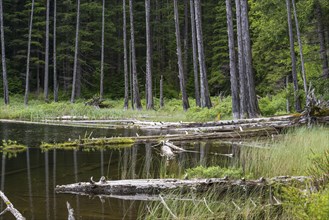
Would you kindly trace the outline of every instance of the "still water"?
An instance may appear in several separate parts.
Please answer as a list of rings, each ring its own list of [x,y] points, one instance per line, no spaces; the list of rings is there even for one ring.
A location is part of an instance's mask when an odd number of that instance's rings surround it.
[[[92,137],[133,136],[138,132],[143,135],[143,132],[134,130],[117,130],[82,128],[60,126],[7,123],[0,122],[0,140],[14,140],[29,147],[26,152],[20,153],[15,156],[11,156],[0,153],[0,172],[0,188],[7,196],[18,210],[28,219],[67,219],[66,201],[70,203],[73,209],[76,219],[137,219],[139,207],[148,202],[130,201],[106,197],[101,198],[93,196],[82,196],[66,194],[54,194],[54,186],[82,181],[88,181],[92,175],[96,181],[103,175],[112,180],[142,178],[152,178],[182,176],[186,169],[200,165],[218,165],[230,162],[225,158],[220,158],[211,153],[231,153],[230,146],[221,146],[217,143],[181,143],[181,147],[195,151],[200,153],[184,153],[177,156],[174,160],[167,164],[165,159],[161,157],[159,151],[148,144],[140,144],[125,148],[118,147],[95,151],[91,150],[51,150],[43,153],[38,147],[41,142],[59,142],[92,134]],[[15,219],[11,214],[6,213],[1,219]],[[1,203],[1,210],[5,209],[5,204]]]

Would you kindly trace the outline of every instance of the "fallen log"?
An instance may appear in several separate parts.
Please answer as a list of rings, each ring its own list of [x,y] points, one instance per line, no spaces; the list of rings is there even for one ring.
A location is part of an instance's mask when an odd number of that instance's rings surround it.
[[[229,190],[250,190],[259,189],[270,186],[274,184],[293,184],[297,183],[302,184],[311,180],[310,177],[300,176],[293,177],[285,176],[277,177],[269,179],[261,178],[258,180],[247,180],[243,179],[239,180],[231,180],[227,178],[196,179],[189,180],[173,179],[145,179],[123,180],[107,181],[102,177],[99,182],[92,181],[88,182],[82,182],[65,185],[57,185],[55,189],[56,193],[60,193],[100,195],[128,195],[145,194],[152,195],[175,190],[179,190],[182,192],[188,192],[192,191],[199,192],[204,192],[215,187],[222,192]]]
[[[25,219],[21,213],[17,210],[9,200],[1,190],[0,192],[0,196],[1,198],[7,206],[0,214],[0,216],[9,211],[10,212],[11,212],[14,217],[18,220],[25,220]]]

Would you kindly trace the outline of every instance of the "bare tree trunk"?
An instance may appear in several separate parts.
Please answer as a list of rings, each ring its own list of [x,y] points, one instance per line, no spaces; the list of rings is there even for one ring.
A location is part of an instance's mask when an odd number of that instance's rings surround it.
[[[72,88],[71,99],[71,103],[74,103],[76,94],[76,86],[77,74],[78,56],[79,38],[79,34],[80,16],[80,0],[77,0],[77,13],[76,28],[75,45],[74,65],[73,70],[73,77]]]
[[[239,119],[240,117],[240,113],[239,92],[239,83],[236,68],[236,58],[235,49],[234,30],[232,12],[232,5],[231,0],[226,0],[227,25],[228,35],[229,52],[230,62],[230,74],[231,88],[232,102],[232,106],[233,118],[235,119]]]
[[[292,0],[292,4],[293,8],[295,22],[297,35],[298,42],[299,48],[300,57],[301,61],[301,67],[303,83],[305,95],[306,98],[308,92],[307,85],[305,69],[304,59],[303,54],[303,48],[302,44],[300,31],[299,26],[299,25],[296,8],[295,0]]]
[[[254,118],[259,116],[260,115],[260,111],[258,105],[258,100],[257,100],[255,84],[254,79],[254,74],[252,70],[252,61],[251,46],[249,29],[250,29],[249,25],[248,10],[248,4],[247,0],[241,0],[241,12],[242,30],[244,54],[246,73],[248,86],[247,87],[249,92],[248,105],[248,109],[249,117]]]
[[[288,26],[289,34],[290,48],[290,52],[292,64],[292,74],[294,89],[295,111],[300,112],[301,110],[301,106],[298,93],[298,87],[296,63],[296,56],[294,48],[294,44],[293,29],[291,19],[291,11],[290,0],[286,0],[287,14]]]
[[[46,13],[46,37],[45,54],[45,65],[44,82],[44,96],[45,102],[47,102],[49,101],[48,97],[48,93],[49,75],[49,18],[50,4],[50,0],[47,0]]]
[[[57,52],[56,54],[57,47],[56,38],[57,14],[57,0],[54,0],[54,15],[53,28],[53,85],[54,97],[54,101],[57,102],[58,100],[58,90],[57,73]]]
[[[160,84],[160,106],[161,108],[164,107],[164,103],[163,90],[163,75],[161,75]]]
[[[239,82],[239,86],[240,110],[240,118],[242,119],[248,116],[247,107],[247,98],[245,98],[249,96],[249,93],[247,89],[246,80],[245,62],[244,59],[243,43],[242,34],[241,9],[240,0],[235,0],[236,10],[237,35],[238,53],[238,68]]]
[[[200,80],[201,100],[201,107],[204,107],[211,108],[212,106],[209,92],[207,75],[206,70],[203,41],[202,27],[201,12],[200,0],[194,0],[195,11],[195,15],[196,31],[197,35],[198,55],[200,71]]]
[[[133,110],[134,108],[134,101],[133,88],[132,72],[132,50],[131,41],[130,39],[129,46],[129,68],[130,66],[129,73],[129,80],[130,90],[131,106]]]
[[[188,19],[188,7],[189,5],[188,0],[184,0],[184,43],[183,41],[184,47],[184,63],[183,61],[184,67],[184,73],[185,81],[189,80],[188,79],[188,45]]]
[[[125,84],[124,103],[124,109],[126,110],[128,109],[129,93],[129,88],[128,69],[128,65],[127,58],[128,60],[127,53],[127,33],[126,28],[127,30],[126,12],[126,2],[127,1],[123,0],[123,6],[122,4],[123,10],[123,37],[124,55],[124,76]]]
[[[102,99],[104,95],[104,41],[105,23],[105,0],[103,0],[102,13],[102,31],[101,48],[101,62],[100,79],[100,98]]]
[[[26,82],[25,89],[24,104],[27,105],[28,105],[28,101],[29,87],[29,79],[30,67],[29,69],[30,64],[30,60],[31,42],[31,38],[33,23],[34,5],[34,0],[32,0],[31,8],[30,19],[29,29],[28,42],[27,60],[26,71]]]
[[[325,32],[323,24],[322,9],[319,0],[316,0],[315,3],[315,12],[317,20],[317,29],[320,46],[320,55],[322,62],[322,73],[323,77],[328,78],[329,78],[329,74],[328,61],[327,51],[325,37]]]
[[[187,97],[185,81],[184,76],[183,62],[182,57],[181,44],[180,35],[179,18],[177,2],[177,0],[174,0],[174,12],[176,36],[177,55],[178,59],[179,78],[180,84],[180,88],[182,95],[182,102],[184,111],[187,111],[190,106],[189,105],[188,97]]]
[[[194,85],[196,104],[197,106],[201,107],[200,96],[199,80],[198,69],[198,58],[197,51],[196,34],[195,21],[195,17],[194,0],[190,0],[190,5],[191,23],[191,30],[192,42],[193,60],[194,81]]]
[[[286,91],[287,95],[286,100],[286,109],[287,113],[290,113],[290,103],[288,95],[289,89],[288,90],[289,82],[289,75],[287,75],[286,78]]]
[[[152,90],[153,92],[152,85],[152,57],[151,59],[152,53],[151,37],[150,14],[150,0],[145,0],[146,22],[146,44],[147,48],[146,55],[147,55],[146,60],[146,79],[147,89],[146,93],[147,101],[147,109],[152,109],[154,108],[153,97]]]
[[[133,0],[129,0],[130,14],[130,20],[131,38],[131,44],[132,62],[132,69],[133,87],[133,93],[134,105],[135,105],[137,110],[141,110],[142,108],[141,102],[140,99],[138,84],[137,72],[136,65],[136,59],[135,44],[134,29],[134,25],[133,6]]]
[[[0,0],[0,19],[1,37],[1,47],[2,61],[3,79],[3,88],[4,102],[7,106],[9,103],[9,91],[8,87],[7,70],[6,65],[5,46],[4,30],[3,14],[3,2],[4,1]]]

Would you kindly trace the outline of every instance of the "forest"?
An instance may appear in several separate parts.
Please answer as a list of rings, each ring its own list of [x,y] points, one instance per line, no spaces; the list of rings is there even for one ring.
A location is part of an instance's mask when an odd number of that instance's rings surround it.
[[[79,98],[88,99],[95,95],[115,100],[124,99],[124,108],[128,108],[128,99],[132,99],[133,107],[150,109],[154,108],[153,98],[182,99],[184,111],[189,108],[189,102],[195,101],[197,106],[211,108],[210,96],[231,96],[233,103],[233,114],[235,118],[256,116],[260,114],[257,98],[278,96],[290,99],[292,111],[300,111],[309,85],[315,88],[317,94],[328,98],[328,81],[329,2],[324,0],[309,0],[285,1],[280,0],[248,1],[195,1],[165,1],[161,0],[149,1],[44,1],[15,1],[3,0],[1,10],[2,75],[1,94],[5,102],[9,104],[9,96],[25,96],[25,104],[28,104],[28,99],[41,98],[47,101],[74,101]],[[145,107],[140,103],[141,98],[146,100]]]

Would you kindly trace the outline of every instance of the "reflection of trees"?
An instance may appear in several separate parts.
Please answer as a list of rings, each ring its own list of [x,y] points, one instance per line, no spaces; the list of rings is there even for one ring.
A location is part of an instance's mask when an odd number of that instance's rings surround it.
[[[151,144],[147,143],[149,144],[145,144],[145,156],[144,173],[146,175],[142,177],[144,178],[151,178],[150,170],[152,161],[152,149]]]
[[[56,161],[57,163],[56,153],[56,149],[54,149],[53,152],[53,185],[55,189],[56,183],[56,168],[57,164]],[[57,219],[56,202],[56,194],[54,189],[53,191],[53,203],[54,215],[54,219]]]
[[[27,174],[28,186],[29,202],[30,206],[30,210],[32,217],[31,219],[34,219],[34,214],[33,197],[32,188],[31,175],[30,158],[30,148],[27,148],[26,154],[27,162]]]
[[[77,150],[74,150],[73,153],[74,170],[75,183],[76,182],[78,182],[78,165]],[[76,206],[77,216],[80,216],[80,202],[79,197],[80,196],[76,195]]]
[[[50,216],[49,199],[49,155],[47,150],[44,154],[45,160],[45,183],[46,199],[46,217],[48,220]]]
[[[131,174],[130,178],[135,179],[137,177],[136,173],[137,157],[138,149],[138,145],[134,145],[132,148],[131,161]]]
[[[3,152],[2,154],[2,162],[1,177],[1,191],[4,192],[5,182],[5,172],[6,160],[6,156]],[[1,199],[1,210],[3,210],[3,202]]]

